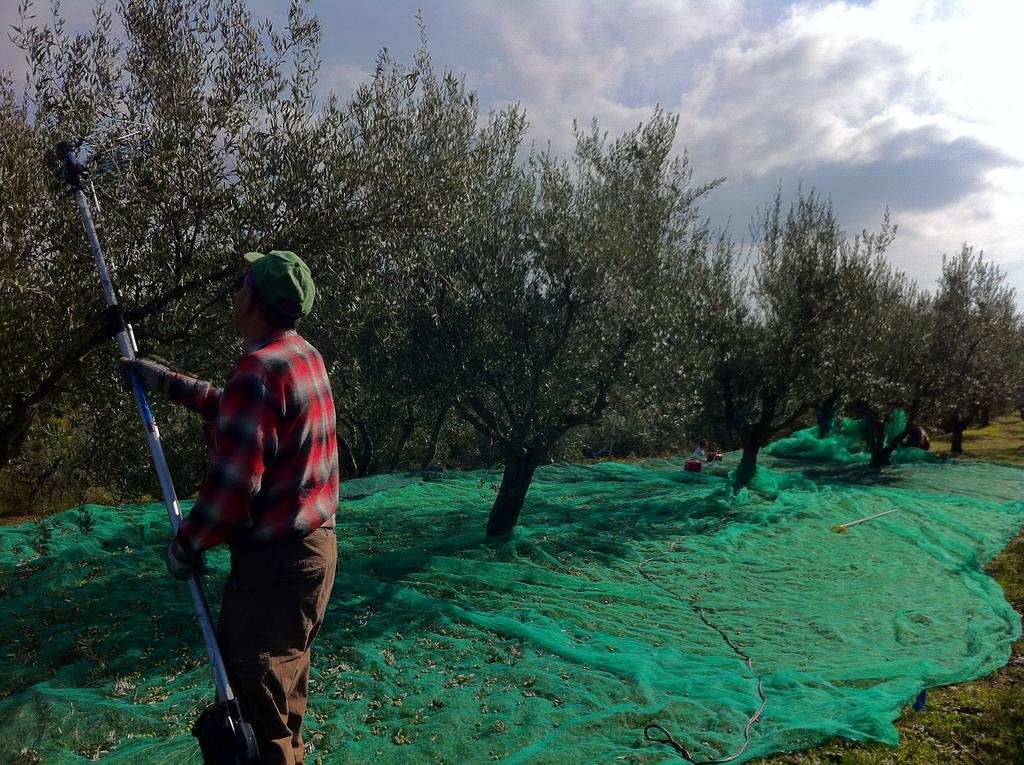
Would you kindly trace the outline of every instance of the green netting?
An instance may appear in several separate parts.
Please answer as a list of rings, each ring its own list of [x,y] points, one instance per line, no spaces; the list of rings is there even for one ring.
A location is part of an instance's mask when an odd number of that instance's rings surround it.
[[[981,567],[1019,531],[1024,513],[1018,498],[1022,472],[1012,467],[955,461],[899,464],[881,472],[839,461],[803,463],[766,456],[774,493],[729,492],[727,474],[737,459],[730,455],[701,474],[685,473],[676,459],[641,464],[551,465],[538,471],[515,540],[499,548],[482,544],[481,531],[500,473],[488,471],[396,478],[393,486],[347,484],[349,497],[380,489],[340,507],[341,571],[316,655],[308,726],[309,762],[481,763],[679,762],[672,750],[642,740],[644,725],[657,721],[700,757],[727,756],[741,747],[743,726],[759,705],[756,680],[720,635],[700,620],[695,604],[752,658],[768,701],[743,758],[812,745],[832,736],[897,742],[892,720],[922,688],[981,676],[1006,662],[1021,621]],[[43,762],[179,763],[201,761],[187,729],[212,688],[187,598],[159,561],[167,524],[161,506],[118,507],[89,507],[94,527],[75,510],[53,517],[47,554],[40,556],[41,534],[32,524],[0,528],[0,655],[0,761],[39,756]],[[891,508],[900,511],[838,535],[832,526]],[[222,582],[227,557],[212,554],[212,585]]]
[[[339,493],[342,502],[363,498],[379,492],[395,489],[435,478],[443,475],[443,471],[433,472],[411,472],[406,472],[386,474],[380,474],[342,483]]]
[[[789,437],[775,441],[764,449],[764,453],[779,457],[849,463],[868,463],[871,455],[863,449],[866,424],[864,420],[840,419],[827,437],[819,439],[816,427],[798,431]],[[893,463],[911,462],[934,462],[939,459],[936,455],[918,448],[896,448],[890,456]],[[902,408],[894,411],[886,423],[884,431],[885,442],[889,443],[904,430],[908,418]]]

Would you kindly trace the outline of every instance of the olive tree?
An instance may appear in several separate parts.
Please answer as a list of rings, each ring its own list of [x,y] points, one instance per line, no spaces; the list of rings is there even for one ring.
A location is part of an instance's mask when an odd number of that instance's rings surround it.
[[[414,327],[408,318],[426,298],[418,291],[426,273],[423,266],[432,242],[451,240],[463,225],[467,186],[479,137],[479,109],[476,95],[466,89],[464,81],[450,72],[436,73],[424,44],[407,67],[381,54],[373,78],[359,86],[345,110],[362,155],[372,161],[362,182],[366,206],[375,213],[373,224],[350,236],[351,256],[324,264],[320,277],[331,310],[320,318],[311,337],[333,353],[332,376],[338,381],[339,445],[349,473],[360,475],[409,463],[420,465],[433,461],[453,404],[434,377],[423,374],[416,357]]]
[[[888,465],[893,451],[901,446],[914,422],[938,422],[953,434],[951,451],[961,453],[963,432],[992,403],[1011,400],[1015,384],[1016,352],[1019,323],[1013,294],[999,269],[965,246],[957,257],[943,259],[942,275],[935,295],[922,291],[902,273],[880,260],[871,271],[862,293],[866,308],[862,339],[858,353],[861,368],[849,387],[850,413],[864,420],[864,433],[874,467]],[[891,414],[901,408],[907,417],[902,428],[886,427]]]
[[[102,301],[75,206],[51,177],[50,147],[60,140],[86,136],[108,172],[94,173],[96,218],[125,312],[145,348],[213,380],[224,374],[241,350],[230,330],[230,297],[244,251],[293,248],[309,262],[322,293],[307,327],[323,341],[331,327],[360,328],[381,303],[368,292],[366,254],[383,251],[366,245],[387,240],[392,251],[445,218],[436,201],[454,196],[438,180],[440,159],[430,160],[431,136],[455,111],[391,107],[409,104],[405,89],[414,85],[383,60],[368,84],[346,105],[333,96],[317,101],[319,23],[295,2],[283,30],[253,19],[241,0],[129,0],[118,6],[119,23],[100,5],[93,30],[77,36],[68,33],[59,15],[52,24],[37,23],[27,9],[14,37],[29,63],[27,90],[19,97],[9,78],[0,78],[0,122],[5,205],[0,212],[0,289],[5,305],[0,356],[7,382],[0,394],[0,469],[24,473],[31,483],[78,465],[97,476],[74,477],[78,483],[118,476],[148,483],[148,465],[131,408],[125,405],[109,353],[93,352],[109,343],[101,323]],[[356,365],[348,331],[324,349],[343,412],[350,411],[347,383]],[[170,447],[171,457],[194,480],[202,475],[200,451]],[[170,445],[189,419],[161,412]],[[107,441],[117,447],[99,450],[88,446]]]
[[[255,134],[275,132],[270,124],[289,99],[300,99],[304,81],[316,65],[309,57],[318,37],[318,27],[296,7],[282,35],[252,22],[241,2],[183,3],[136,1],[120,6],[123,41],[114,36],[111,12],[98,6],[93,30],[79,36],[68,34],[59,15],[51,25],[33,23],[27,6],[13,37],[28,58],[28,81],[21,104],[8,91],[2,102],[7,186],[16,188],[13,205],[3,208],[4,227],[19,232],[3,238],[3,290],[18,295],[4,327],[3,358],[7,384],[0,396],[0,467],[21,456],[39,419],[71,424],[78,435],[89,421],[103,424],[103,435],[93,432],[94,443],[128,432],[117,417],[79,417],[83,409],[94,413],[119,396],[109,358],[98,359],[92,351],[108,342],[100,317],[102,302],[76,208],[51,175],[50,148],[60,140],[86,138],[110,172],[95,175],[94,212],[127,313],[140,335],[168,345],[188,333],[199,356],[215,355],[224,342],[215,329],[224,320],[223,298],[238,266],[231,255],[280,242],[280,221],[266,209],[267,177],[256,169],[260,147]],[[127,442],[116,449],[87,450],[94,464],[115,453],[123,458],[116,473],[128,473],[145,463]]]
[[[933,328],[934,300],[904,274],[880,257],[866,273],[859,295],[862,307],[859,339],[852,349],[858,372],[848,380],[845,391],[850,415],[862,419],[863,433],[873,468],[889,464],[893,452],[902,445],[911,425],[926,414],[935,389],[933,350]],[[904,410],[907,419],[901,428],[891,415],[898,409]]]
[[[755,474],[758,453],[774,435],[792,428],[813,406],[835,406],[857,361],[851,347],[863,311],[858,305],[859,286],[869,263],[878,258],[890,241],[892,233],[886,218],[879,232],[848,239],[835,217],[831,203],[812,192],[799,194],[784,215],[781,190],[752,227],[752,250],[744,262],[739,249],[726,242],[709,251],[703,291],[712,304],[700,328],[703,334],[703,379],[698,378],[704,420],[710,425],[721,424],[738,439],[743,453],[734,477],[736,486],[748,485]]]
[[[943,258],[942,274],[935,299],[932,357],[932,373],[935,378],[933,399],[930,403],[935,416],[952,435],[951,453],[963,452],[963,434],[994,402],[1007,399],[1012,393],[1014,366],[1017,362],[1013,349],[1018,323],[1014,290],[1005,283],[1005,276],[995,264],[985,261],[981,253],[976,254],[965,244],[957,256]]]
[[[662,314],[681,305],[665,296],[662,276],[694,261],[704,233],[695,203],[713,184],[693,184],[686,157],[671,159],[677,119],[659,112],[643,125],[612,141],[595,127],[579,131],[572,165],[545,151],[533,151],[525,161],[519,157],[527,122],[515,108],[495,114],[474,140],[464,194],[465,210],[461,227],[450,237],[439,237],[426,248],[423,267],[411,282],[408,316],[411,355],[419,372],[440,382],[439,390],[450,392],[451,406],[501,453],[505,469],[487,524],[488,537],[506,537],[516,524],[536,468],[547,460],[554,445],[570,430],[597,421],[622,392],[637,382],[637,371],[650,363],[665,326]]]

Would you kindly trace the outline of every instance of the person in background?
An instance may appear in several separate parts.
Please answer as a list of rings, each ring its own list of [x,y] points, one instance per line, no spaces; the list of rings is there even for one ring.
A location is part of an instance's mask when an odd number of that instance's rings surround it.
[[[710,447],[709,441],[706,439],[702,439],[692,453],[694,458],[703,461],[707,461]]]
[[[909,424],[907,436],[904,441],[904,445],[908,447],[920,448],[926,451],[930,450],[930,439],[926,430],[918,424],[912,422]]]

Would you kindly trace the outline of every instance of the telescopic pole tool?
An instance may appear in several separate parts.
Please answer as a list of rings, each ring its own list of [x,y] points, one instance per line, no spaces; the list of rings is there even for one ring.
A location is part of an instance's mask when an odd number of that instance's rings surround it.
[[[254,733],[250,724],[245,720],[238,700],[232,691],[212,620],[206,592],[200,574],[194,573],[187,580],[210,664],[216,689],[217,703],[203,712],[191,732],[199,739],[205,762],[209,765],[256,765],[260,760]],[[55,150],[60,165],[55,174],[68,185],[74,196],[98,271],[107,307],[104,318],[110,336],[116,338],[122,357],[133,359],[138,351],[130,325],[125,322],[94,225],[85,191],[89,174],[80,153],[81,146],[62,141]],[[175,533],[181,524],[182,515],[161,443],[159,431],[144,390],[137,375],[131,374],[131,387],[142,422],[170,522]]]
[[[840,533],[845,533],[849,528],[893,513],[898,512],[899,508],[895,508],[887,511],[882,512],[866,517],[831,527],[833,532]]]

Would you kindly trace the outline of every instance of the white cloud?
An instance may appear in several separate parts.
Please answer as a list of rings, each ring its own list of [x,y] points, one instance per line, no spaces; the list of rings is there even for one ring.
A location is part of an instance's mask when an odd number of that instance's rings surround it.
[[[741,9],[737,1],[710,3],[694,0],[671,0],[594,3],[583,0],[566,0],[557,3],[533,1],[510,4],[467,2],[464,7],[482,36],[491,36],[497,47],[489,59],[469,73],[469,85],[493,91],[501,101],[521,101],[529,115],[535,138],[564,151],[572,150],[571,125],[573,118],[587,123],[594,116],[612,132],[628,129],[650,114],[653,104],[627,105],[619,95],[634,86],[627,78],[646,68],[656,67],[698,43],[718,36],[735,24]]]
[[[861,7],[843,3],[794,5],[775,26],[746,29],[715,51],[693,88],[680,94],[681,132],[700,171],[731,176],[720,203],[742,202],[749,208],[728,210],[741,225],[751,213],[749,193],[735,187],[756,188],[769,195],[780,179],[791,193],[799,180],[836,199],[839,214],[851,229],[875,225],[882,206],[888,204],[901,231],[891,252],[894,261],[926,285],[937,277],[943,252],[955,252],[965,239],[1005,266],[1020,291],[1024,284],[1024,229],[1018,211],[1024,207],[1024,135],[1016,76],[1024,67],[1020,44],[1013,39],[1024,5],[997,3],[950,3],[881,0]]]
[[[887,203],[901,229],[891,256],[924,284],[936,278],[942,252],[955,252],[965,240],[1005,265],[1020,293],[1024,293],[1024,111],[1018,78],[1024,67],[1024,48],[1018,38],[1024,23],[1024,3],[1001,0],[875,0],[865,3],[828,2],[766,3],[756,0],[518,0],[514,3],[471,1],[422,2],[436,65],[465,72],[468,86],[481,92],[484,110],[517,100],[527,109],[532,138],[565,154],[572,150],[571,122],[596,119],[610,133],[625,131],[648,117],[657,102],[680,112],[679,150],[686,144],[699,178],[730,177],[708,203],[709,214],[742,234],[751,215],[770,198],[780,180],[791,193],[799,180],[834,198],[840,218],[852,230],[875,225]],[[416,38],[413,1],[351,3],[342,14],[322,0],[314,8],[324,19],[323,82],[344,98],[372,69],[372,50],[390,44],[398,61],[408,61]],[[21,59],[10,44],[0,50],[0,64],[12,68]],[[10,2],[0,9],[0,24],[13,24],[17,13]],[[87,24],[87,2],[65,4]],[[249,0],[253,9],[277,8],[268,0]],[[48,4],[39,6],[39,16],[48,16]]]
[[[364,67],[341,63],[322,67],[320,73],[320,80],[321,90],[325,92],[332,91],[338,96],[340,102],[344,103],[355,91],[359,85],[365,82],[369,82],[372,77],[373,72]]]
[[[839,4],[819,9],[796,8],[774,28],[751,30],[719,48],[694,90],[681,96],[682,123],[690,127],[689,144],[724,162],[723,172],[765,174],[782,167],[826,161],[859,161],[869,157],[872,146],[865,143],[865,129],[891,134],[912,121],[913,112],[900,107],[915,87],[912,54],[896,41],[902,28],[896,24],[883,25],[869,9]],[[871,32],[881,27],[888,29],[885,35]]]
[[[988,175],[985,188],[936,210],[904,211],[898,215],[900,230],[895,249],[899,263],[925,286],[932,286],[939,273],[941,255],[957,253],[962,242],[984,251],[986,257],[998,263],[1007,274],[1009,283],[1017,290],[1018,302],[1024,302],[1024,217],[1019,213],[1024,207],[1024,168],[995,170]]]

